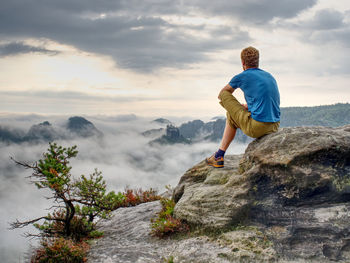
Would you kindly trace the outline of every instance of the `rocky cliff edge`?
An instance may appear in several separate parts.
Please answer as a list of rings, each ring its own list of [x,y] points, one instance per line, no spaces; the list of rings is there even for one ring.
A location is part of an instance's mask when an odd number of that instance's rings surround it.
[[[337,128],[309,127],[285,128],[276,133],[265,136],[250,143],[243,156],[225,156],[225,168],[217,169],[207,166],[203,161],[191,168],[182,176],[178,185],[174,190],[173,197],[176,201],[175,216],[202,230],[198,235],[172,239],[160,240],[150,236],[150,220],[160,209],[159,202],[146,203],[136,207],[124,208],[115,211],[112,220],[103,222],[101,229],[105,232],[105,237],[99,240],[92,246],[89,262],[212,262],[350,262],[350,125]]]
[[[177,203],[175,207],[175,216],[192,224],[200,225],[204,228],[226,230],[220,239],[233,249],[230,256],[234,257],[250,246],[253,253],[248,255],[254,257],[261,255],[260,259],[271,260],[303,260],[319,262],[332,260],[350,262],[350,125],[337,128],[309,127],[285,128],[276,133],[265,136],[250,143],[243,156],[229,156],[225,158],[225,168],[217,169],[207,166],[204,161],[189,169],[182,177],[172,196]],[[239,231],[229,231],[236,227]]]

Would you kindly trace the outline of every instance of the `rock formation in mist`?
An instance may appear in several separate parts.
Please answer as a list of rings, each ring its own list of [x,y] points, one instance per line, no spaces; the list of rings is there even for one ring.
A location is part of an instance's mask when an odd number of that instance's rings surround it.
[[[179,128],[178,128],[173,125],[169,124],[166,128],[166,133],[160,137],[150,142],[151,145],[158,144],[173,144],[178,143],[189,144],[191,141],[180,134],[180,132]]]
[[[201,235],[162,240],[149,236],[150,224],[149,220],[160,208],[159,203],[155,202],[132,208],[114,211],[113,221],[104,221],[103,226],[106,236],[91,247],[91,262],[163,262],[171,256],[175,262],[332,262],[350,262],[350,125],[338,128],[314,127],[284,128],[276,133],[265,136],[250,143],[243,155],[225,156],[225,168],[219,169],[207,166],[203,161],[188,170],[181,178],[173,193],[173,197],[176,201],[175,216],[202,230],[206,230]]]
[[[203,141],[211,141],[218,142],[222,137],[224,131],[226,120],[224,119],[216,119],[215,121],[211,121],[206,123],[200,120],[195,120],[184,123],[177,127],[173,125],[167,125],[164,135],[164,129],[154,129],[148,130],[142,133],[145,137],[155,137],[158,133],[158,138],[151,141],[151,144],[155,143],[164,144],[185,143],[185,144],[202,142]],[[235,140],[242,143],[246,143],[251,141],[252,139],[247,136],[240,131],[242,130],[237,130]]]
[[[3,142],[8,144],[11,143],[19,143],[23,142],[23,137],[25,136],[25,132],[19,129],[15,129],[11,127],[4,126],[0,126],[0,142]]]
[[[217,118],[214,120],[206,123],[200,120],[195,120],[184,123],[178,127],[181,135],[188,140],[192,142],[210,141],[217,142],[221,140],[224,130],[226,122],[226,118]],[[237,130],[235,141],[241,142],[243,143],[250,142],[252,139],[247,136],[240,131],[242,130]]]
[[[84,137],[88,137],[96,135],[97,136],[102,136],[103,134],[95,127],[93,123],[89,121],[82,117],[76,116],[68,118],[67,128],[69,131],[79,136]]]
[[[153,139],[161,136],[164,135],[165,131],[165,129],[163,128],[160,128],[156,129],[151,129],[141,133],[144,136],[148,138],[153,138]]]
[[[8,144],[13,143],[21,143],[26,142],[33,143],[44,142],[48,142],[60,139],[71,139],[75,137],[85,137],[96,136],[100,137],[104,134],[96,128],[94,124],[82,117],[76,117],[78,116],[69,118],[65,127],[56,127],[52,125],[49,121],[45,121],[41,123],[32,125],[27,132],[24,131],[17,128],[7,127],[0,126],[0,141]]]
[[[158,118],[152,121],[153,122],[155,123],[168,125],[172,124],[171,121],[167,120],[169,119],[162,118]]]
[[[60,138],[59,134],[56,132],[52,125],[47,121],[43,122],[32,126],[22,140],[27,141],[35,142],[38,141],[52,141]]]
[[[199,134],[205,125],[205,124],[203,121],[199,120],[195,120],[182,124],[179,128],[179,130],[181,134],[182,135],[186,138],[191,139],[195,138],[200,135]]]
[[[326,126],[335,127],[344,125],[350,122],[350,103],[343,104],[339,103],[338,104],[332,105],[309,107],[289,107],[281,108],[281,122],[280,127],[311,126]],[[181,136],[193,143],[207,141],[219,142],[224,131],[226,120],[225,116],[216,116],[210,121],[205,123],[201,120],[197,120],[189,121],[180,125],[178,128]],[[247,136],[238,129],[235,138],[235,142],[247,143],[252,142],[251,138]],[[156,134],[155,132],[150,130],[145,132],[145,134]],[[162,121],[165,119],[157,119],[160,123],[164,123],[169,120]],[[167,140],[162,140],[165,145]],[[163,134],[157,136],[161,137]]]

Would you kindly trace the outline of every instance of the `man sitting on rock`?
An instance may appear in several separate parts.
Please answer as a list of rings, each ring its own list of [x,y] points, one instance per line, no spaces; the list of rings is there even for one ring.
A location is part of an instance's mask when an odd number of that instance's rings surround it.
[[[217,168],[224,167],[224,155],[231,142],[235,136],[238,127],[247,135],[254,138],[258,138],[264,135],[277,131],[279,126],[280,116],[280,97],[276,81],[271,74],[259,68],[259,51],[253,47],[247,47],[241,51],[241,60],[243,68],[243,72],[233,77],[229,83],[221,90],[218,97],[222,106],[226,109],[227,113],[226,125],[219,149],[210,157],[206,159],[207,164]],[[241,104],[232,94],[236,88],[242,89],[247,104]]]

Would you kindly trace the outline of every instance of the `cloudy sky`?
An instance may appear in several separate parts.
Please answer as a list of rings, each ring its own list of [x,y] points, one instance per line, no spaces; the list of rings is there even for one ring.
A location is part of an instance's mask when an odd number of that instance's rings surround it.
[[[274,75],[279,85],[282,106],[301,106],[331,104],[350,101],[349,85],[350,63],[350,2],[346,0],[247,0],[243,1],[213,0],[74,0],[47,1],[41,0],[3,0],[0,6],[0,113],[82,114],[135,114],[145,116],[213,116],[224,113],[216,98],[219,91],[233,76],[241,71],[239,55],[242,48],[251,45],[257,47],[261,54],[260,66]],[[241,100],[243,95],[238,91],[238,95]]]

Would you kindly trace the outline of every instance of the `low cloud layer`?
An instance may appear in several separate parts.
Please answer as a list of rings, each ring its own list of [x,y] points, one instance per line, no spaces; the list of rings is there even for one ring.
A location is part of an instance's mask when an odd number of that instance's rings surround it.
[[[140,187],[144,189],[152,187],[157,189],[161,192],[165,191],[165,185],[176,186],[182,174],[189,168],[211,154],[218,147],[217,143],[202,143],[191,145],[163,145],[153,146],[147,145],[150,139],[140,135],[144,130],[162,127],[149,119],[139,118],[133,115],[124,116],[106,117],[100,116],[86,117],[100,130],[104,133],[104,138],[89,138],[66,141],[58,141],[58,143],[66,147],[74,145],[78,146],[78,156],[71,162],[73,175],[78,176],[82,174],[88,175],[98,168],[103,174],[108,186],[108,190],[122,191],[127,186],[133,188]],[[28,184],[26,176],[30,175],[30,171],[17,166],[8,158],[11,156],[18,160],[32,162],[41,158],[42,154],[48,147],[47,143],[33,145],[29,144],[21,144],[1,145],[0,172],[2,183],[0,187],[0,209],[1,221],[0,228],[3,234],[0,241],[0,253],[8,256],[7,262],[16,262],[23,257],[23,253],[28,247],[28,240],[20,236],[21,233],[34,230],[32,228],[22,229],[13,231],[7,230],[9,222],[19,219],[24,220],[42,216],[50,205],[44,197],[50,194],[40,191],[33,185]],[[29,129],[29,123],[35,124],[47,120],[57,126],[64,124],[68,117],[29,116],[29,120],[24,116],[8,116],[2,115],[0,119],[0,123],[8,123],[11,118],[14,126],[21,129]],[[243,152],[245,145],[236,144],[232,146],[229,153],[239,153]],[[178,118],[177,123],[182,123]]]

